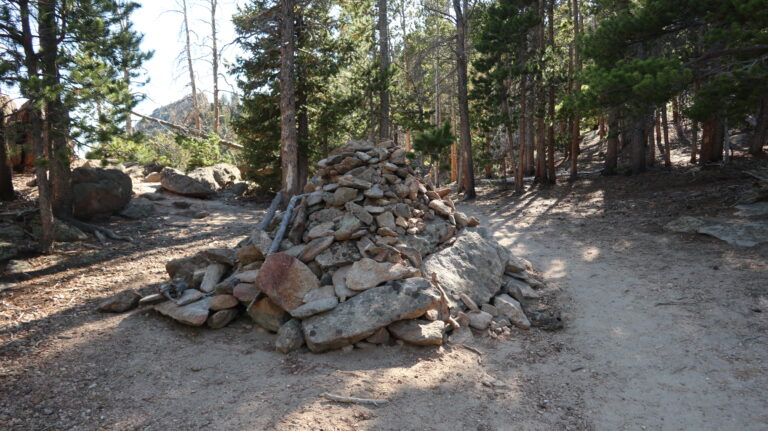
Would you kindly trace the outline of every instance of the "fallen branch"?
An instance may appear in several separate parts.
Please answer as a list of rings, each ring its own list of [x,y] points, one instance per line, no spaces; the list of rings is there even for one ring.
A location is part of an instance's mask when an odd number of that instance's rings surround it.
[[[103,245],[105,242],[104,237],[116,240],[131,242],[134,240],[129,236],[124,236],[116,234],[115,232],[109,229],[80,221],[72,218],[68,218],[61,221],[76,227],[86,233],[92,233]]]
[[[389,402],[389,400],[379,399],[371,399],[351,397],[342,396],[328,393],[324,393],[320,395],[320,396],[332,401],[340,402],[345,403],[374,405],[378,406],[383,405]]]
[[[147,120],[152,121],[172,129],[180,133],[197,138],[207,139],[210,136],[205,133],[163,120],[156,118],[144,115],[131,111],[132,114]],[[244,149],[242,145],[223,139],[219,138],[219,143],[224,146],[239,150],[243,150]]]
[[[259,226],[259,230],[266,230],[269,226],[275,215],[278,208],[281,204],[283,199],[284,192],[282,190],[276,194],[271,203],[264,218]]]
[[[277,252],[289,225],[292,214],[298,200],[307,195],[305,193],[300,195],[294,195],[290,200],[288,206],[285,211],[278,230],[275,236],[268,252],[270,254]]]

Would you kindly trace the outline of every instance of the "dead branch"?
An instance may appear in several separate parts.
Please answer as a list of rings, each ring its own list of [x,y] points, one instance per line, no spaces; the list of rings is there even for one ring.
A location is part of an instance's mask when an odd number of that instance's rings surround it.
[[[278,230],[274,238],[269,250],[269,254],[277,252],[284,236],[287,230],[294,209],[298,200],[306,196],[306,194],[299,195],[294,195],[290,200],[288,206],[285,211]]]
[[[144,115],[131,111],[131,114],[138,116],[149,121],[152,121],[172,129],[180,133],[197,138],[207,139],[210,136],[205,133],[195,130],[163,120],[156,118]],[[219,143],[224,146],[239,150],[243,150],[245,148],[241,145],[224,139],[219,138]]]
[[[389,400],[379,399],[369,399],[363,398],[349,397],[327,393],[320,394],[320,396],[333,401],[345,403],[374,405],[378,406],[383,405],[389,402]]]

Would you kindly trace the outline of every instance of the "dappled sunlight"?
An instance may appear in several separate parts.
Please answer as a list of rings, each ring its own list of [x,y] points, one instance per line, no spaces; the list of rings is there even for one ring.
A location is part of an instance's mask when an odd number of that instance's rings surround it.
[[[567,273],[567,265],[565,260],[556,258],[550,260],[547,264],[542,266],[540,269],[543,271],[545,278],[550,279],[560,279],[566,277]]]
[[[588,262],[592,262],[600,256],[600,249],[594,246],[590,246],[583,249],[581,255],[582,260]]]

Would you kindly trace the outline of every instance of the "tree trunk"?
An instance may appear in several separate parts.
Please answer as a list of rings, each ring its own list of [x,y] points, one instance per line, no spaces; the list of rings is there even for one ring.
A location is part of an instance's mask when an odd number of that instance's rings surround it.
[[[133,135],[133,129],[132,116],[129,111],[126,116],[125,123],[125,132],[127,136]],[[123,67],[123,79],[127,88],[130,90],[130,72],[128,67]]]
[[[507,81],[504,85],[504,96],[501,103],[501,108],[507,119],[507,124],[505,125],[505,129],[508,141],[508,152],[510,160],[509,168],[512,170],[513,176],[515,175],[515,170],[514,139],[514,129],[513,131],[514,113],[509,104],[508,99],[511,95],[511,84]]]
[[[754,156],[762,156],[764,152],[763,148],[768,140],[768,99],[765,98],[761,100],[759,109],[757,115],[757,122],[753,138],[750,144],[749,153]]]
[[[698,129],[699,123],[693,119],[691,129],[692,138],[691,141],[691,154],[690,163],[695,164],[697,163],[698,149]]]
[[[518,133],[518,153],[517,168],[515,172],[515,191],[523,191],[523,181],[525,170],[525,158],[526,160],[525,142],[528,126],[526,117],[527,105],[526,88],[527,76],[523,74],[520,84],[520,110],[521,114],[519,118]]]
[[[677,97],[673,97],[672,102],[672,115],[673,119],[672,120],[674,125],[676,126],[680,124],[679,98],[679,96]],[[666,105],[665,108],[666,110]]]
[[[664,156],[665,167],[671,167],[671,152],[669,138],[669,131],[667,115],[667,108],[666,103],[662,108],[661,114],[662,124],[662,128],[664,144],[664,150],[665,158]]]
[[[613,175],[616,173],[619,141],[619,132],[618,109],[617,107],[611,107],[608,114],[607,148],[604,168],[602,172],[603,175]]]
[[[644,134],[647,145],[648,150],[647,155],[648,157],[647,166],[652,167],[655,165],[655,158],[654,135],[653,131],[655,122],[654,119],[655,118],[652,113],[649,120],[646,123],[644,129]]]
[[[656,144],[660,154],[665,163],[666,168],[670,166],[667,162],[668,156],[663,145],[661,129],[661,111],[657,109],[654,119],[655,132]]]
[[[191,54],[191,44],[190,31],[188,17],[187,0],[182,0],[183,25],[185,36],[185,51],[190,80],[192,99],[193,111],[195,127],[198,131],[202,131],[201,116],[201,112],[198,103],[196,86],[193,66],[193,62]]]
[[[465,14],[467,11],[467,0],[453,0],[457,32],[456,50],[457,70],[457,86],[460,120],[460,142],[461,142],[463,174],[462,182],[465,195],[465,200],[474,199],[476,196],[471,144],[471,138],[469,118],[468,93],[468,67],[466,51],[466,38],[468,27],[468,22]]]
[[[701,152],[699,162],[702,164],[718,162],[722,160],[723,138],[723,126],[721,120],[716,116],[711,116],[703,125]]]
[[[493,173],[493,160],[491,156],[491,146],[493,137],[489,131],[484,132],[485,138],[485,151],[487,155],[487,160],[485,168],[485,175],[487,179],[491,179],[493,176],[492,171]]]
[[[575,179],[578,174],[578,168],[577,164],[579,151],[580,131],[580,122],[579,113],[575,111],[572,125],[571,136],[571,158],[570,175],[571,179]],[[581,71],[581,61],[578,46],[575,42],[573,49],[574,67],[573,92],[577,92],[581,86],[575,76]],[[577,40],[580,34],[579,0],[572,0],[573,8],[574,36]]]
[[[298,145],[295,98],[294,76],[295,34],[294,22],[295,18],[294,0],[281,0],[280,33],[281,37],[280,98],[281,130],[281,154],[282,188],[286,193],[286,198],[301,193],[298,166]]]
[[[219,135],[220,119],[220,110],[219,93],[218,78],[219,56],[217,45],[216,12],[217,0],[210,0],[211,18],[212,55],[213,93],[213,132]]]
[[[647,169],[646,160],[646,142],[644,128],[645,130],[645,119],[642,117],[635,116],[629,120],[629,124],[632,129],[631,130],[628,137],[630,142],[631,150],[631,166],[633,174],[638,174],[643,172]]]
[[[11,99],[0,96],[0,102],[4,105],[0,107],[0,200],[7,201],[15,200],[15,194],[12,179],[12,169],[8,153],[8,148],[7,144],[10,140],[6,132],[5,124],[7,119],[6,117],[10,112],[5,104],[11,104]]]
[[[380,90],[379,137],[383,140],[390,139],[389,122],[390,101],[389,82],[389,70],[390,66],[387,9],[387,0],[378,0],[378,21],[379,43],[380,56],[379,61],[380,84],[381,86]]]
[[[72,217],[72,208],[71,173],[69,165],[71,153],[68,143],[67,114],[60,94],[49,94],[45,103],[45,135],[48,139],[43,143],[49,154],[49,178],[52,194],[51,199],[52,211],[55,216],[65,220]],[[59,37],[56,16],[56,1],[39,2],[40,13],[38,19],[40,29],[39,34],[41,68],[43,89],[50,89],[57,88],[60,84],[60,76],[57,63],[59,55],[58,41]]]
[[[548,108],[549,121],[547,143],[547,161],[548,181],[552,184],[556,184],[556,174],[554,158],[555,138],[555,132],[554,128],[555,118],[555,90],[554,83],[550,81],[548,92],[549,103]],[[549,23],[548,29],[549,35],[549,42],[553,48],[556,43],[554,29],[554,8],[556,0],[549,0],[547,8],[547,12]]]

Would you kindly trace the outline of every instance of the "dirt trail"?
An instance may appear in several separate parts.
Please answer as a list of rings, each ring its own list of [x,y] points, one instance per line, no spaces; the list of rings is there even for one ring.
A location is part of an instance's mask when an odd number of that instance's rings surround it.
[[[661,430],[763,430],[768,428],[768,399],[764,388],[768,387],[766,296],[766,249],[740,249],[706,237],[676,236],[657,231],[664,215],[650,214],[649,219],[625,217],[620,208],[612,212],[605,191],[598,188],[590,194],[576,193],[534,197],[488,203],[485,220],[502,244],[535,262],[547,277],[569,297],[565,304],[568,314],[567,330],[552,337],[571,349],[533,368],[546,387],[565,384],[573,395],[583,399],[583,414],[596,430],[638,429]],[[639,202],[628,199],[623,202],[630,208]]]
[[[345,353],[338,351],[317,355],[304,351],[284,357],[273,350],[274,335],[262,333],[246,317],[219,331],[184,327],[145,309],[117,316],[95,312],[97,301],[117,291],[164,281],[164,261],[202,247],[237,242],[259,218],[261,212],[217,203],[203,203],[211,215],[201,221],[162,214],[161,228],[144,221],[127,224],[143,245],[115,245],[104,258],[83,261],[73,270],[58,273],[45,270],[45,260],[31,262],[42,270],[0,294],[4,308],[0,340],[0,430],[187,430],[191,429],[338,430],[724,430],[763,430],[768,428],[768,373],[767,267],[766,248],[738,249],[713,239],[664,233],[658,226],[683,210],[669,201],[677,193],[697,193],[714,207],[724,207],[718,198],[725,188],[744,183],[730,180],[689,191],[687,178],[678,189],[665,178],[664,193],[639,189],[634,181],[652,180],[613,179],[611,183],[588,180],[518,197],[490,191],[466,211],[479,215],[501,243],[530,260],[544,272],[567,317],[565,331],[514,330],[511,339],[494,340],[480,334],[473,344],[482,354],[449,346],[436,349],[393,345]],[[321,399],[321,392],[391,400],[383,407],[335,404]]]

